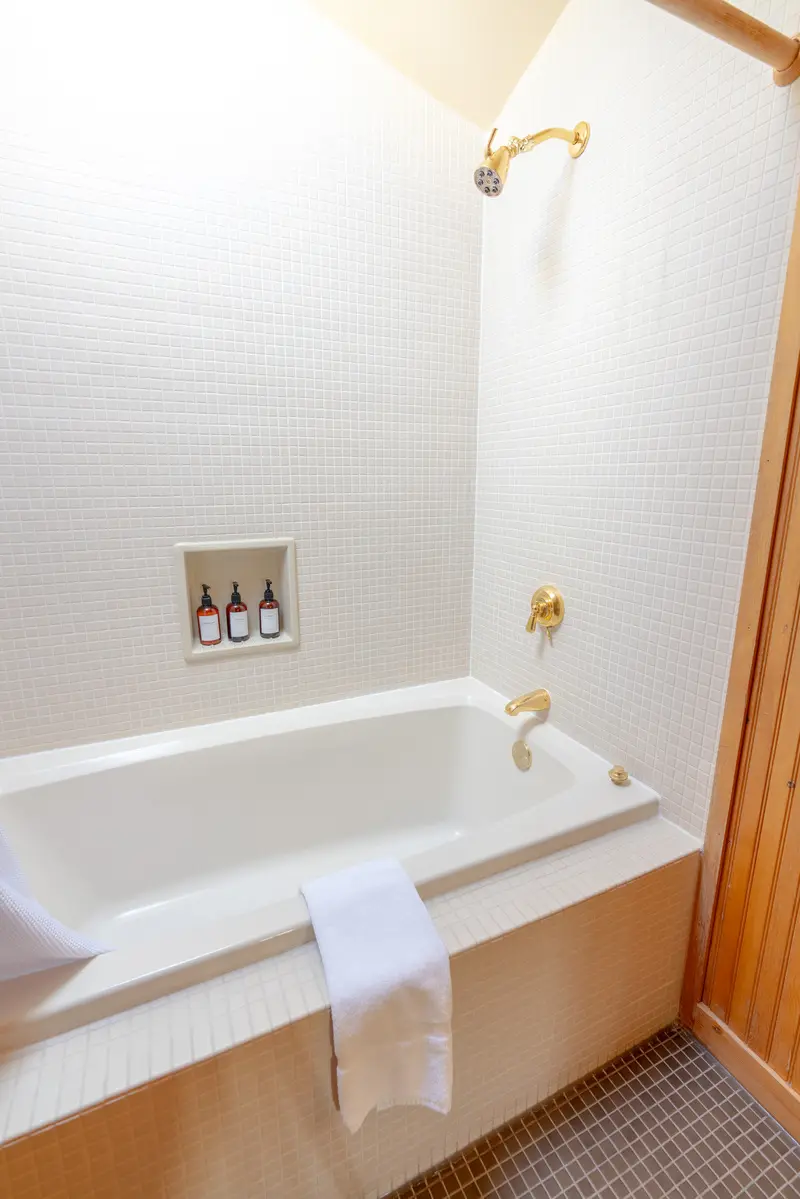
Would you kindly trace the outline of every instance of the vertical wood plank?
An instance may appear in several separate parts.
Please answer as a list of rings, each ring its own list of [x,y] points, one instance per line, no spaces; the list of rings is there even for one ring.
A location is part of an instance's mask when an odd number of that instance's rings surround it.
[[[753,1005],[765,962],[769,962],[767,973],[774,981],[777,959],[782,961],[786,951],[787,932],[778,923],[776,906],[793,905],[797,889],[797,878],[792,879],[787,892],[778,889],[790,820],[793,791],[787,784],[791,780],[800,728],[800,672],[792,668],[797,640],[800,593],[800,498],[795,487],[789,499],[792,505],[782,542],[775,586],[771,593],[772,611],[768,638],[763,648],[766,666],[759,707],[753,717],[755,754],[764,771],[748,777],[741,803],[759,811],[758,837],[745,886],[744,914],[735,956],[731,993],[728,1003],[728,1023],[733,1031],[764,1056],[767,1052],[772,1019],[761,1007],[761,1028],[753,1029]]]
[[[733,800],[747,742],[747,713],[751,703],[766,594],[788,455],[790,435],[797,399],[797,383],[800,366],[800,195],[798,198],[772,375],[757,486],[742,588],[747,600],[739,609],[708,822],[699,892],[681,1000],[681,1016],[690,1025],[703,992],[710,955],[715,912],[724,895],[724,865],[728,830],[735,816]]]
[[[767,587],[764,614],[731,821],[704,996],[710,1011],[730,1024],[737,1035],[745,1036],[753,981],[751,973],[757,969],[758,941],[749,914],[751,907],[762,916],[769,899],[770,878],[762,863],[773,860],[780,840],[782,824],[781,805],[786,796],[773,785],[774,770],[784,771],[791,768],[776,758],[776,736],[782,722],[789,682],[786,658],[795,635],[797,597],[800,590],[800,433],[796,421],[790,433],[783,494]]]

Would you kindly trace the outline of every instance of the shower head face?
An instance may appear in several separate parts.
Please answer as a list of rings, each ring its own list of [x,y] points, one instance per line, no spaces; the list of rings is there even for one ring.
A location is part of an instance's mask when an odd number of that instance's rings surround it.
[[[511,154],[507,146],[502,146],[492,152],[490,143],[483,161],[474,173],[474,182],[479,191],[486,196],[493,197],[501,194],[505,184],[511,159]]]
[[[479,191],[488,196],[496,196],[502,193],[504,184],[499,174],[490,166],[484,164],[477,168],[474,174],[474,181]]]

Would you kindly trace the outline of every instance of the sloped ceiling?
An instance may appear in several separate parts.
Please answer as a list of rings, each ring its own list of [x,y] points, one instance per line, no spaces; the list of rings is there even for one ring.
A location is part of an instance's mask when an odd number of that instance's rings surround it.
[[[567,0],[311,0],[318,9],[436,97],[485,130],[490,127],[527,66],[565,6]]]

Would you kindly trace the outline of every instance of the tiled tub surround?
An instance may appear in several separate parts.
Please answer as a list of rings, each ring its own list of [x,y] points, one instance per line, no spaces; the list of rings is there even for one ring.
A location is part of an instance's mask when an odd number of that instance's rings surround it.
[[[55,0],[33,0],[3,8],[0,29],[0,605],[16,618],[0,660],[0,753],[9,754],[200,723],[462,675],[468,671],[478,336],[480,199],[469,181],[482,135],[298,0],[232,0],[224,9],[182,0],[142,0],[135,15],[88,0],[69,11]],[[189,666],[183,661],[171,549],[177,541],[293,536],[297,540],[302,642],[297,650]]]
[[[309,944],[130,1012],[11,1054],[0,1069],[0,1136],[17,1142],[0,1151],[0,1193],[23,1199],[250,1199],[352,1199],[386,1193],[669,1023],[676,1014],[697,873],[697,841],[675,826],[655,818],[429,901],[432,916],[452,955],[455,1005],[455,1107],[447,1118],[413,1107],[370,1116],[357,1136],[347,1135],[331,1101],[331,1044],[324,981],[315,945]]]
[[[13,758],[0,762],[0,820],[36,898],[67,925],[115,949],[95,961],[17,980],[1,989],[0,1032],[37,1040],[305,941],[312,936],[300,887],[303,881],[364,860],[389,855],[400,858],[425,898],[657,814],[659,798],[636,780],[620,788],[608,779],[608,764],[536,716],[507,717],[503,697],[470,678],[155,735]],[[532,751],[532,769],[520,772],[512,761],[512,743],[525,735]]]
[[[556,723],[583,743],[622,764],[661,793],[665,812],[694,832],[704,827],[729,663],[795,198],[800,140],[800,88],[775,88],[765,67],[642,0],[571,0],[498,119],[499,138],[586,118],[592,125],[591,145],[575,162],[554,142],[513,163],[503,197],[485,201],[472,672],[506,694],[527,690],[531,679],[551,690]],[[567,616],[552,642],[524,632],[531,592],[542,582],[556,582],[566,596]],[[750,0],[746,10],[787,32],[800,29],[798,0]]]

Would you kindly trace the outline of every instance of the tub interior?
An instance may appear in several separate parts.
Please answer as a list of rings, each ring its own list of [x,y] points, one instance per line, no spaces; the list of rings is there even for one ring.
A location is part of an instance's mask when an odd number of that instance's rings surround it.
[[[120,949],[165,931],[178,932],[219,917],[235,915],[296,895],[303,880],[370,857],[389,855],[404,858],[495,824],[565,793],[575,781],[571,769],[535,742],[532,770],[520,773],[511,760],[512,733],[505,721],[480,708],[462,705],[352,720],[177,753],[28,788],[0,798],[0,819],[37,898],[63,921]]]

